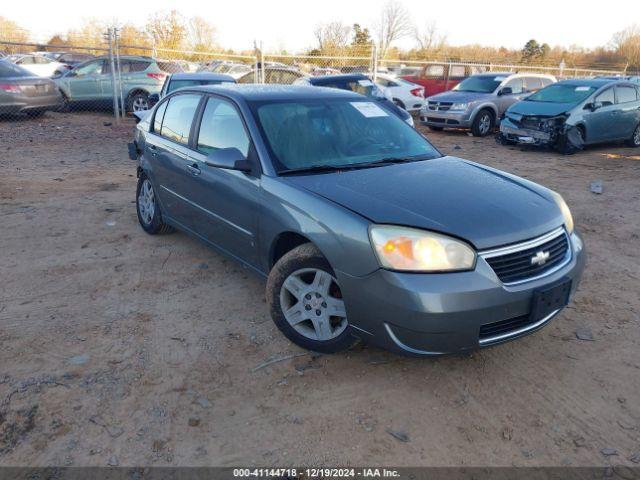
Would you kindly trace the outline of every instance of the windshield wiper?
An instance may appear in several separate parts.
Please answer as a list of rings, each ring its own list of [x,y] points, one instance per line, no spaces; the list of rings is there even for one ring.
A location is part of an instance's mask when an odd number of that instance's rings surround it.
[[[282,170],[278,172],[281,175],[300,173],[327,172],[334,171],[341,171],[379,167],[390,164],[404,163],[421,160],[421,158],[411,157],[388,157],[374,161],[343,165],[313,165],[306,167]]]

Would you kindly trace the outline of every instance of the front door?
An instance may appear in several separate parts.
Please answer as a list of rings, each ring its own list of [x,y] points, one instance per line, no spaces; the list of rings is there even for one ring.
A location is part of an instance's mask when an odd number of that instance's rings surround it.
[[[619,127],[619,139],[630,139],[640,122],[640,100],[636,88],[632,86],[624,86],[622,85],[615,88],[617,111],[614,115],[616,122]]]
[[[95,100],[101,99],[101,93],[100,76],[102,72],[104,60],[96,60],[78,67],[67,74],[65,78],[67,78],[69,83],[70,100],[74,101]]]
[[[257,251],[257,213],[260,202],[260,179],[249,173],[215,167],[206,164],[207,155],[218,149],[235,147],[246,157],[252,157],[250,138],[246,130],[240,113],[231,102],[215,97],[209,97],[203,111],[200,126],[195,129],[194,148],[190,156],[190,179],[189,184],[190,198],[197,206],[195,213],[198,219],[194,228],[197,233],[228,253],[254,266],[259,267]]]
[[[594,111],[588,112],[585,116],[586,129],[587,135],[586,141],[589,143],[604,142],[614,140],[618,138],[616,130],[618,128],[614,113],[617,109],[615,102],[614,88],[609,88],[598,94],[594,99],[594,103],[599,107]]]

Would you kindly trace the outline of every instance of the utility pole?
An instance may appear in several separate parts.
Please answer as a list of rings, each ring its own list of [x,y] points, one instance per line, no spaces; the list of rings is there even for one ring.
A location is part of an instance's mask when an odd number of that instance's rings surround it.
[[[116,77],[114,57],[114,32],[112,28],[109,28],[107,33],[108,37],[109,53],[110,70],[111,74],[111,80],[113,101],[114,115],[116,120],[116,124],[119,124],[120,120],[118,100],[117,92],[116,87]]]

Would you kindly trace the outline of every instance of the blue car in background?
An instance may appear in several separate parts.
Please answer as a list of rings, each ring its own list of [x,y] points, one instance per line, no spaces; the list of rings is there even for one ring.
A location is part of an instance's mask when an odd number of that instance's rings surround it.
[[[573,153],[587,145],[615,141],[625,141],[629,146],[640,147],[640,85],[627,80],[601,79],[577,79],[562,81],[544,88],[510,107],[501,123],[497,141],[504,144],[526,144],[552,146],[564,153]]]
[[[306,77],[295,80],[294,85],[308,85],[320,87],[335,88],[349,91],[363,95],[375,101],[388,111],[413,127],[414,123],[413,117],[405,110],[394,103],[391,99],[387,98],[382,90],[367,76],[363,74],[340,74],[315,77]]]

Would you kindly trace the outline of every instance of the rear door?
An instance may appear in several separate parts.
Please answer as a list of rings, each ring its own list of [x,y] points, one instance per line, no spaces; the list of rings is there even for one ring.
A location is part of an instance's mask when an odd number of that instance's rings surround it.
[[[512,105],[517,102],[525,96],[525,92],[524,79],[521,77],[516,77],[506,82],[500,89],[511,88],[511,93],[509,94],[501,95],[496,97],[495,101],[498,108],[498,116],[500,116]]]
[[[257,161],[248,132],[245,127],[241,114],[233,103],[225,99],[213,96],[207,98],[201,114],[201,119],[198,127],[194,129],[194,149],[189,156],[193,174],[189,179],[190,198],[196,206],[195,213],[198,219],[194,228],[197,233],[230,254],[254,266],[259,266],[256,248],[257,222],[260,199],[259,178],[248,173],[205,165],[208,154],[218,149],[234,147],[257,165]]]
[[[197,212],[191,199],[191,177],[189,157],[190,151],[188,146],[193,122],[200,101],[203,96],[193,93],[185,93],[171,96],[168,100],[159,105],[154,117],[153,133],[150,137],[147,147],[153,174],[153,178],[162,207],[168,216],[188,229],[195,230],[197,219]],[[162,119],[157,118],[162,111]]]
[[[639,122],[640,112],[640,105],[636,88],[632,86],[619,85],[615,87],[616,104],[617,108],[614,112],[614,119],[619,127],[619,139],[630,139]]]

